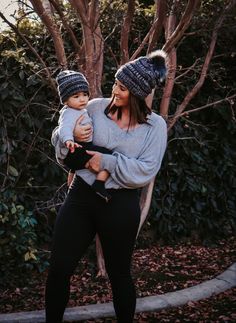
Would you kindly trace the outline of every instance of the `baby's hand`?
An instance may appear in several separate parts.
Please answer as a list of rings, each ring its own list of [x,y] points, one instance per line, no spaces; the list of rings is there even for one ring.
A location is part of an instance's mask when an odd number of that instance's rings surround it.
[[[66,147],[69,149],[72,154],[75,150],[75,148],[82,147],[82,146],[77,143],[74,142],[70,140],[69,140],[65,142]]]

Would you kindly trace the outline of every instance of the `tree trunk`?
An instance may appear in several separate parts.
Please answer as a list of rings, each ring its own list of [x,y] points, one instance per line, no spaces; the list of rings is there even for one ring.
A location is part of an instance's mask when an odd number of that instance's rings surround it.
[[[80,1],[70,0],[71,6],[75,8],[81,23],[83,33],[84,61],[84,72],[87,78],[90,85],[90,92],[91,98],[98,97],[102,97],[101,86],[103,66],[103,62],[104,40],[101,31],[99,23],[99,1],[95,0],[90,2],[83,0]]]

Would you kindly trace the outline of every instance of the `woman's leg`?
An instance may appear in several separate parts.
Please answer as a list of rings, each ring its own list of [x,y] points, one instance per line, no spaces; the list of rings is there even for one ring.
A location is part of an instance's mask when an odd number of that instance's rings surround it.
[[[132,323],[136,304],[136,294],[130,271],[131,259],[134,247],[140,219],[140,212],[138,196],[136,190],[117,190],[112,195],[111,201],[105,206],[106,212],[98,215],[97,222],[98,232],[101,242],[103,250],[106,268],[112,287],[114,307],[117,317],[119,323]]]
[[[78,178],[75,178],[67,197],[59,212],[55,225],[52,250],[49,272],[46,285],[46,323],[57,323],[62,322],[64,311],[69,298],[70,282],[70,278],[74,271],[80,259],[95,236],[95,229],[94,222],[91,215],[90,205],[94,203],[90,200],[94,195],[83,182],[79,182]]]

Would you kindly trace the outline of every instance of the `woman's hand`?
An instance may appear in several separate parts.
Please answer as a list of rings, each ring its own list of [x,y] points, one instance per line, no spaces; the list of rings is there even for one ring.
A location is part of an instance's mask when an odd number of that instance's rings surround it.
[[[92,126],[89,124],[83,126],[81,123],[84,118],[83,114],[82,116],[81,116],[77,119],[75,127],[73,133],[75,140],[79,142],[84,142],[88,140],[92,134]]]
[[[99,152],[94,151],[90,151],[86,150],[87,153],[93,157],[86,163],[85,167],[91,171],[95,173],[97,173],[101,170],[100,167],[102,158],[102,154]]]

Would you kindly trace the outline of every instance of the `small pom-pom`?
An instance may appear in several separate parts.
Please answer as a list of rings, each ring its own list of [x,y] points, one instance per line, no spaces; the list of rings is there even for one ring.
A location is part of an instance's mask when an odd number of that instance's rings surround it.
[[[162,50],[157,50],[147,55],[147,58],[151,61],[154,66],[154,68],[159,75],[159,81],[161,82],[165,79],[167,72],[166,64],[166,60],[167,54]]]

